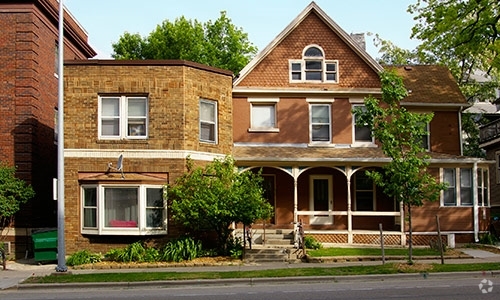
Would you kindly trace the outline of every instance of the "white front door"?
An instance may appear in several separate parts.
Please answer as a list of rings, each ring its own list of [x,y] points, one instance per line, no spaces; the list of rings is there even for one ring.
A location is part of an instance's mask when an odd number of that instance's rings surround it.
[[[329,212],[333,210],[333,194],[332,175],[310,175],[310,211],[318,212],[316,215],[316,213],[310,217],[310,224],[333,224],[333,216],[323,213],[325,212]]]

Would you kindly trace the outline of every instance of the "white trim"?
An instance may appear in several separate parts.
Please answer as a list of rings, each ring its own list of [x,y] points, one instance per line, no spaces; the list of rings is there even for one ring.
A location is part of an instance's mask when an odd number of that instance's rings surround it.
[[[218,119],[218,101],[203,98],[199,98],[199,118],[198,122],[199,124],[199,132],[198,136],[199,140],[200,143],[217,144],[218,144],[218,126],[219,128]],[[201,136],[202,130],[202,122],[210,124],[213,122],[214,128],[214,135],[213,140],[203,140]],[[202,110],[201,107],[202,103],[208,104],[213,106],[214,119],[213,121],[209,120],[202,120],[201,117]]]
[[[233,96],[252,94],[278,94],[282,95],[291,94],[295,95],[300,94],[326,95],[330,96],[335,95],[348,95],[352,94],[361,95],[382,95],[381,89],[373,88],[348,88],[322,89],[294,89],[272,88],[239,87],[234,86],[233,91]]]
[[[350,97],[349,99],[349,103],[354,104],[364,105],[364,98]]]
[[[211,161],[215,159],[225,158],[226,154],[219,154],[204,152],[181,150],[157,150],[135,149],[120,150],[110,149],[64,149],[64,158],[106,158],[117,159],[121,153],[126,158],[131,158],[138,159],[142,158],[147,159],[186,159],[188,156],[195,160]]]
[[[252,103],[272,103],[276,103],[280,102],[280,98],[278,97],[266,98],[262,97],[248,97],[247,100],[247,102]]]
[[[330,104],[335,102],[335,99],[331,99],[313,98],[306,98],[306,102],[309,103],[326,104]]]

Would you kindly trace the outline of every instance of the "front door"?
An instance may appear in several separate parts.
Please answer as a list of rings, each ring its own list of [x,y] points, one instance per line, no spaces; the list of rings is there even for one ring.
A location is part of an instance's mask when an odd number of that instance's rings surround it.
[[[310,180],[310,211],[314,211],[318,213],[311,216],[310,220],[310,224],[324,225],[325,224],[333,224],[333,216],[323,213],[325,212],[329,212],[333,210],[333,194],[332,175],[311,175]]]

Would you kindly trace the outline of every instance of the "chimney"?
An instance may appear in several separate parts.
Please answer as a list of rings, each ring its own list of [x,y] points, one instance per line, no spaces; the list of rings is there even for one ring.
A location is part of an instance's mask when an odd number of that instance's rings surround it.
[[[366,50],[366,46],[365,37],[364,33],[351,33],[350,35],[353,40],[364,50]]]

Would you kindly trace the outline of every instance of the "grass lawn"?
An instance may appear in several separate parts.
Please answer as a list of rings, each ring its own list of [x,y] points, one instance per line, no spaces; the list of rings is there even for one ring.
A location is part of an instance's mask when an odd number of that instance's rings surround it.
[[[282,269],[247,271],[229,271],[207,272],[152,272],[110,273],[62,275],[60,274],[41,277],[31,277],[22,283],[65,283],[98,282],[127,282],[150,281],[173,280],[188,280],[242,278],[264,278],[283,277],[306,276],[335,276],[358,275],[412,273],[453,272],[478,271],[480,272],[485,271],[500,270],[499,263],[450,264],[418,264],[410,265],[398,263],[388,263],[383,265],[330,267],[304,268],[287,268],[286,266]]]
[[[314,257],[344,256],[381,256],[381,248],[323,248],[316,250],[307,250],[307,255]],[[440,252],[436,250],[429,248],[413,248],[412,252],[414,256],[439,256]],[[384,252],[386,256],[408,256],[408,248],[385,248]],[[444,255],[455,253],[454,251],[449,251]]]

